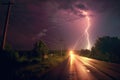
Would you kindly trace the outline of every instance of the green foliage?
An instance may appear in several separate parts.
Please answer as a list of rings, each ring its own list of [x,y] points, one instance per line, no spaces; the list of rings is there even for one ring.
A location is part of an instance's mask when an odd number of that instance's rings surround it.
[[[43,56],[43,55],[48,53],[48,48],[46,44],[42,41],[41,40],[37,42],[34,47],[34,51],[39,54],[37,55],[39,56]]]
[[[23,62],[27,60],[26,56],[23,56],[18,59],[20,60],[18,61]]]
[[[100,51],[102,53],[111,53],[111,54],[115,52],[115,54],[119,53],[120,41],[120,39],[116,38],[118,37],[114,37],[104,36],[106,37],[102,37],[97,40],[95,44],[95,49]]]
[[[49,54],[49,56],[48,54],[49,58],[43,61],[40,61],[39,63],[32,65],[34,64],[30,65],[27,65],[23,67],[18,70],[17,71],[19,77],[21,78],[21,75],[25,74],[24,75],[22,78],[24,78],[21,80],[25,80],[27,75],[28,76],[30,77],[27,77],[27,80],[30,80],[32,76],[35,76],[35,78],[37,74],[37,76],[48,71],[56,66],[57,66],[66,59],[66,56],[60,56],[56,55],[52,56]],[[28,72],[32,74],[28,74],[25,72]]]
[[[102,60],[116,62],[114,61],[118,61],[118,56],[119,58],[119,62],[120,60],[120,49],[119,51],[120,45],[120,39],[116,37],[113,37],[106,36],[98,38],[96,42],[94,47],[92,47],[91,54],[92,57]]]
[[[35,44],[35,48],[34,49],[38,52],[48,53],[48,49],[46,45],[43,41],[39,40],[41,41],[39,41]]]
[[[18,61],[19,59],[19,53],[15,51],[15,52],[11,54],[14,60]]]
[[[51,66],[55,66],[64,61],[66,57],[64,56],[59,56],[55,55],[54,57],[50,56],[48,60],[48,61]]]
[[[33,52],[34,51],[36,55],[33,56],[44,59],[44,56],[48,54],[48,48],[46,44],[42,41],[41,40],[39,41],[35,44],[34,48]]]

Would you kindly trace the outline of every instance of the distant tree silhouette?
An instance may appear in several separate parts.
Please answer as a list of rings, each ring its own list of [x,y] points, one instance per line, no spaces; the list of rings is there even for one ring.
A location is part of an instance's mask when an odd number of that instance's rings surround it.
[[[94,56],[97,55],[97,57],[100,57],[98,58],[105,60],[103,59],[108,60],[112,60],[113,62],[117,60],[120,60],[119,57],[120,59],[120,39],[116,37],[113,37],[106,36],[98,38],[95,44],[95,45],[92,49],[92,51],[91,51]]]
[[[16,61],[19,59],[19,53],[13,49],[12,45],[8,43],[6,43],[4,51],[7,53],[5,53],[11,60]]]
[[[91,53],[90,50],[86,49],[81,49],[80,51],[80,55],[83,56],[89,57],[90,53]]]
[[[34,48],[35,49],[33,49],[36,54],[34,54],[34,56],[42,58],[43,61],[44,57],[48,52],[48,48],[46,44],[41,40],[37,42],[36,41]]]

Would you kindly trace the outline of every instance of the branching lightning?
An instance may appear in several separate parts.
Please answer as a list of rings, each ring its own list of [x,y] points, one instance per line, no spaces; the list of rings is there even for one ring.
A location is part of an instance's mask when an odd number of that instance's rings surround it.
[[[87,47],[85,48],[90,50],[91,46],[90,39],[89,30],[91,23],[90,22],[90,18],[88,14],[88,12],[81,10],[79,11],[81,12],[84,17],[85,15],[86,22],[87,26],[86,24],[87,28],[86,26],[84,33],[85,32],[87,44],[86,46]],[[76,42],[74,46],[73,47],[74,50],[77,45],[80,39],[80,37]]]
[[[87,26],[85,30],[86,37],[87,41],[87,45],[86,48],[89,49],[91,48],[91,45],[89,35],[90,22],[90,16],[89,18],[88,12],[84,11],[82,11],[82,12],[85,17],[87,21]]]

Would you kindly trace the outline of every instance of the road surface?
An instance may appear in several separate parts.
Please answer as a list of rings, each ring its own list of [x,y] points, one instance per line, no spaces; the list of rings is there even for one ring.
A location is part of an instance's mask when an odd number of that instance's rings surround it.
[[[109,63],[97,60],[88,58],[75,55],[71,54],[70,57],[61,64],[55,68],[48,72],[42,76],[41,75],[40,80],[120,80],[120,64],[117,64]]]

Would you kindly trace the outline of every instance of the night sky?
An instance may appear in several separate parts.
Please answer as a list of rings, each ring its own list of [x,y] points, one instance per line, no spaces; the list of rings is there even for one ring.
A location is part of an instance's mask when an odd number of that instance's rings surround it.
[[[12,45],[14,49],[25,50],[32,49],[35,42],[39,40],[43,40],[48,46],[51,49],[59,49],[62,47],[61,46],[65,48],[72,48],[78,39],[80,39],[78,43],[77,44],[76,49],[86,48],[86,37],[84,33],[86,27],[86,23],[85,16],[79,10],[83,10],[89,13],[90,20],[91,24],[89,31],[90,39],[91,44],[94,45],[95,41],[98,37],[105,36],[116,36],[120,38],[120,0],[14,0],[14,5],[12,6],[10,19],[8,31],[7,36],[7,43],[11,44]],[[7,7],[7,5],[1,5],[1,3],[8,3],[9,0],[0,0],[0,36],[2,35],[2,31],[4,24]]]

